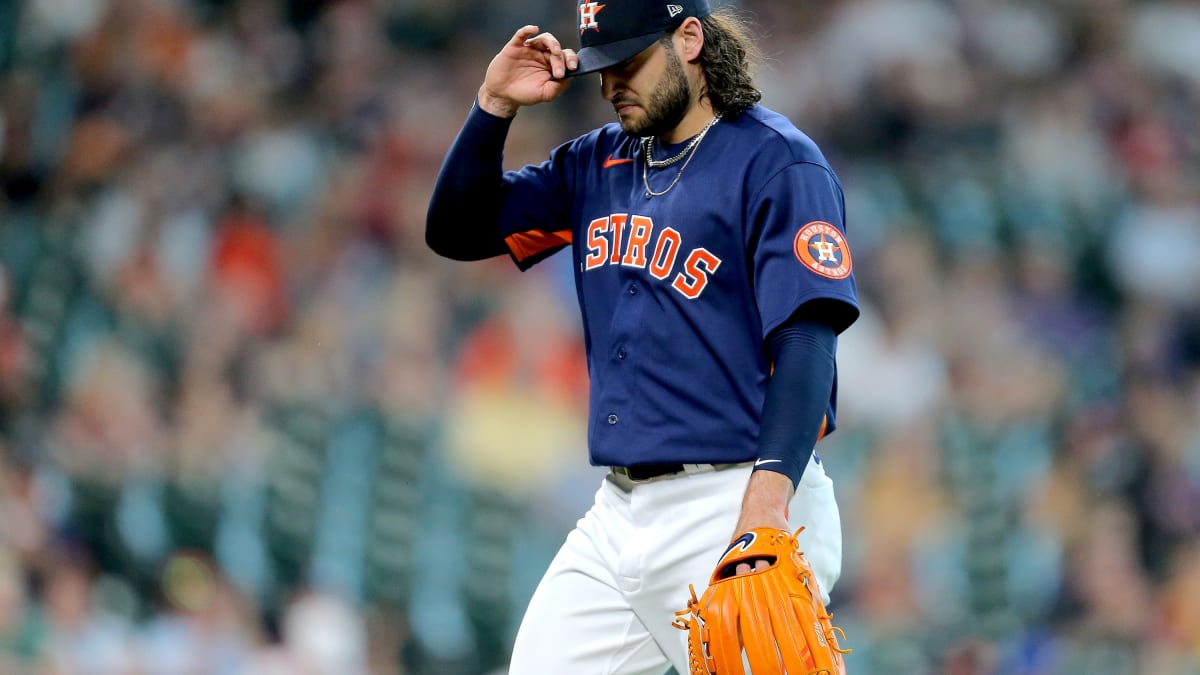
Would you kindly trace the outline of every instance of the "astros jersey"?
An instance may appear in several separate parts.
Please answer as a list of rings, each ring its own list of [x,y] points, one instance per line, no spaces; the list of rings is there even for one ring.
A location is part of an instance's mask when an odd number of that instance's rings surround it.
[[[589,448],[594,465],[629,465],[648,462],[723,463],[754,459],[762,405],[771,367],[763,347],[766,336],[809,300],[828,299],[845,303],[839,333],[858,315],[852,256],[845,237],[844,200],[840,184],[816,145],[782,116],[757,105],[734,119],[723,119],[709,130],[674,187],[663,196],[649,196],[643,181],[644,160],[640,142],[612,123],[556,148],[545,163],[505,173],[501,229],[514,259],[523,270],[565,247],[571,251],[583,321],[591,381]],[[661,193],[675,177],[683,162],[647,172],[651,189]],[[835,398],[831,391],[825,433],[834,428]],[[659,159],[676,154],[683,145],[657,149]]]

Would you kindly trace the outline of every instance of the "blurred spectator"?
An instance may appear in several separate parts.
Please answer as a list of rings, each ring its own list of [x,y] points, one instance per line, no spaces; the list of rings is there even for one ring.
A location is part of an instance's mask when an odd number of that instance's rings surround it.
[[[318,593],[310,593],[299,596],[288,605],[283,618],[283,641],[277,650],[263,653],[249,671],[269,675],[366,675],[368,665],[365,621],[349,606],[333,597]]]
[[[17,560],[0,547],[0,668],[5,672],[21,675],[27,672],[33,672],[41,654],[45,637],[45,627],[37,613],[31,608],[21,568]]]
[[[45,658],[50,673],[100,675],[120,675],[136,672],[136,663],[133,650],[134,628],[121,617],[112,613],[100,603],[95,582],[96,572],[82,551],[64,548],[55,552],[46,571],[43,606],[47,625]]]
[[[161,588],[165,609],[145,626],[140,636],[137,651],[140,661],[140,671],[149,675],[184,675],[194,673],[208,673],[222,675],[248,672],[253,651],[259,638],[256,620],[248,611],[247,603],[223,580],[205,557],[187,553],[178,553],[169,558],[163,569]]]
[[[11,284],[6,270],[0,264],[0,430],[11,431],[21,408],[31,404],[28,382],[32,356],[22,327],[11,312]]]

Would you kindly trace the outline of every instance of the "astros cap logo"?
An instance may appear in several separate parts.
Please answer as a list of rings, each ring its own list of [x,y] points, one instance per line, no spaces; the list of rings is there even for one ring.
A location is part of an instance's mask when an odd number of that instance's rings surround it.
[[[823,221],[814,221],[807,224],[798,232],[794,241],[794,252],[799,261],[808,269],[822,276],[832,279],[844,279],[852,273],[852,260],[849,248],[841,232],[831,224]]]
[[[588,29],[599,31],[599,25],[596,20],[596,16],[606,5],[595,2],[584,2],[579,5],[580,21],[580,32],[581,34]]]
[[[576,0],[575,4],[579,33],[578,68],[565,74],[567,78],[600,71],[628,60],[652,45],[667,32],[675,31],[688,17],[702,18],[711,14],[710,0],[608,0]]]

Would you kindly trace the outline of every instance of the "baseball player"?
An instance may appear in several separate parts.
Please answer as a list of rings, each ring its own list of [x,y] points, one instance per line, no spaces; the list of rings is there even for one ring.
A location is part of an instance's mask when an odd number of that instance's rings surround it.
[[[535,26],[521,27],[491,61],[470,113],[445,159],[429,205],[426,238],[433,251],[455,260],[476,260],[506,254],[523,270],[566,248],[573,260],[590,376],[589,454],[592,464],[611,467],[590,508],[567,538],[535,592],[519,629],[511,661],[512,674],[659,674],[669,667],[689,673],[684,633],[671,626],[692,585],[702,591],[731,540],[758,527],[796,530],[826,600],[841,570],[841,532],[834,492],[813,445],[835,428],[836,336],[859,316],[851,252],[845,235],[843,189],[817,145],[782,116],[763,107],[748,73],[755,47],[745,24],[731,10],[712,11],[707,0],[584,0],[577,5],[578,53]],[[618,120],[559,146],[539,165],[503,172],[502,153],[511,121],[521,107],[554,101],[578,75],[599,72],[601,94]],[[738,564],[737,574],[749,574],[768,562]]]

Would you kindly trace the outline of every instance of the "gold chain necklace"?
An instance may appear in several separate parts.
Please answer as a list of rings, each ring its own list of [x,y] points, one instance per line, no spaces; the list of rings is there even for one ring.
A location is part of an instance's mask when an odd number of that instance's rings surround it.
[[[652,146],[655,141],[654,137],[645,137],[641,138],[643,151],[646,161],[643,167],[643,181],[647,197],[655,197],[667,194],[679,181],[684,171],[694,156],[697,148],[708,132],[721,119],[721,113],[717,113],[709,123],[695,136],[681,152],[670,158],[663,160],[653,160],[652,155]],[[648,171],[650,167],[658,168],[670,166],[684,159],[686,155],[686,160],[677,172],[670,184],[662,191],[656,192],[650,188],[648,180]]]

